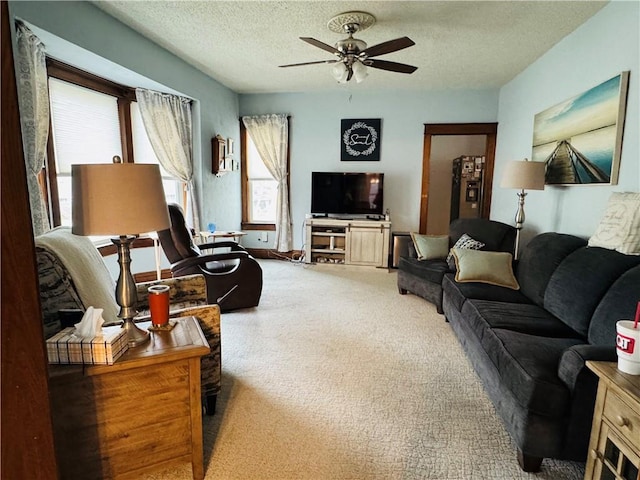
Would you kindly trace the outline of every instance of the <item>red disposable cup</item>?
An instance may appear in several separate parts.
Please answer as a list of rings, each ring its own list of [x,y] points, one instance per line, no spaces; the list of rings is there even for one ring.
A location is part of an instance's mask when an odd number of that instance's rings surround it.
[[[149,298],[149,306],[151,315],[151,319],[153,326],[163,326],[167,324],[169,320],[169,286],[165,285],[155,285],[148,288]]]

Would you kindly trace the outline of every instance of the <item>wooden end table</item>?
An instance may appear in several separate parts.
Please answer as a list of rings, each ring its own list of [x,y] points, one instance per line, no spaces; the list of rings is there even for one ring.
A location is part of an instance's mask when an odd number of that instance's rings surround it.
[[[618,370],[616,362],[599,362],[587,361],[587,365],[599,378],[598,392],[596,399],[588,456],[584,479],[604,480],[611,479],[640,480],[640,376],[626,374]]]
[[[135,478],[145,472],[190,461],[194,479],[200,480],[204,477],[201,391],[200,386],[200,357],[209,352],[209,346],[194,316],[177,319],[177,325],[170,331],[150,332],[150,340],[146,344],[130,349],[111,366],[50,365],[50,392],[55,444],[61,478]],[[149,327],[149,322],[137,324],[144,329]]]

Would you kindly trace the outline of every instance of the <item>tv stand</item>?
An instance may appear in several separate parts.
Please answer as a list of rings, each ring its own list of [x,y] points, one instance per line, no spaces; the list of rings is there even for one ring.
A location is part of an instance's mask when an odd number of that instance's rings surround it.
[[[366,219],[307,218],[305,222],[305,263],[336,263],[340,264],[373,266],[388,268],[389,241],[391,221]]]

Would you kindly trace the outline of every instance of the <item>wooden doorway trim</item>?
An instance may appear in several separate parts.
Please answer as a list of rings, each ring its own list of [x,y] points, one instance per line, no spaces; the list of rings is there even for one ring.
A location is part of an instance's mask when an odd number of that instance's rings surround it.
[[[482,187],[484,193],[481,208],[481,217],[489,219],[494,168],[497,132],[498,123],[463,123],[461,124],[425,124],[423,148],[422,183],[420,206],[420,221],[419,232],[425,234],[427,229],[428,207],[432,137],[438,135],[486,135],[485,160],[485,173]]]
[[[7,2],[1,2],[2,85],[1,89],[2,111],[1,156],[1,225],[2,235],[1,250],[1,319],[0,323],[2,380],[1,385],[1,466],[0,477],[9,479],[37,478],[58,479],[49,403],[47,362],[43,332],[34,243],[28,198],[26,172],[24,160],[11,38],[10,15]]]

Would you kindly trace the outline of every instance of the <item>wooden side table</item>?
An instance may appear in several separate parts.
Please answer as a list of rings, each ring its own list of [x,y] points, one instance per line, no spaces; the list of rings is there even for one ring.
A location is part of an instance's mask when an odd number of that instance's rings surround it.
[[[179,318],[176,325],[171,331],[150,332],[150,342],[129,350],[111,366],[50,365],[50,391],[55,444],[61,478],[135,478],[144,472],[187,462],[192,464],[193,478],[199,480],[204,477],[203,460],[202,413],[200,380],[200,357],[209,352],[209,346],[195,317]],[[150,324],[146,322],[138,325],[146,329]]]
[[[619,372],[616,362],[594,362],[588,361],[587,365],[599,378],[599,382],[589,447],[589,451],[585,475],[585,479],[612,480],[640,480],[640,377]]]
[[[235,242],[240,243],[242,237],[246,235],[246,233],[241,231],[217,231],[213,232],[205,231],[201,231],[200,236],[205,243],[211,239],[214,243],[218,239],[231,239]]]

